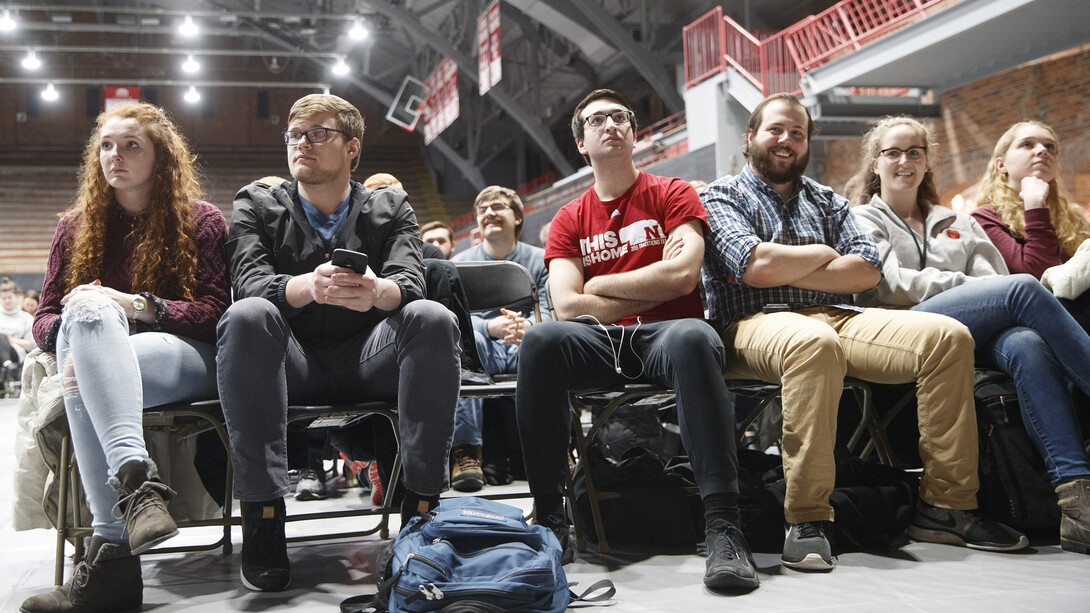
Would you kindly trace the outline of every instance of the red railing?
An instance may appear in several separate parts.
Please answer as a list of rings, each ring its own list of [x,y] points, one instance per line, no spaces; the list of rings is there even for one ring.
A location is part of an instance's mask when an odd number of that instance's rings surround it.
[[[951,4],[961,0],[843,0],[820,14],[812,16],[760,41],[716,8],[684,28],[684,39],[687,87],[691,87],[731,66],[756,86],[765,95],[781,92],[799,93],[799,79],[805,72],[923,17],[940,4]]]
[[[555,171],[549,171],[538,177],[518,187],[515,191],[521,197],[534,192],[555,182]]]
[[[681,111],[656,122],[638,131],[635,140],[638,141],[648,138],[655,134],[668,132],[686,124],[686,115],[684,110]]]

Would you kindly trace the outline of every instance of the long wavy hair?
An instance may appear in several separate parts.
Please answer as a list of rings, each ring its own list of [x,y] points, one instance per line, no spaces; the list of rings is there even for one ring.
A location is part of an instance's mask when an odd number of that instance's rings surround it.
[[[878,122],[864,137],[862,143],[862,160],[858,171],[847,184],[847,196],[853,206],[869,203],[873,195],[881,193],[881,179],[874,170],[875,162],[879,155],[883,138],[892,128],[906,126],[917,132],[927,149],[927,154],[931,155],[936,150],[936,143],[933,135],[927,127],[918,121],[908,116],[887,116]],[[924,207],[938,204],[939,198],[932,169],[929,165],[917,190],[917,203]]]
[[[193,300],[196,292],[197,247],[194,217],[195,201],[202,197],[196,158],[166,111],[151,104],[142,103],[118,107],[100,114],[84,152],[79,174],[80,187],[71,207],[61,215],[72,218],[72,231],[69,237],[71,258],[67,270],[66,283],[68,290],[99,278],[103,271],[107,237],[110,227],[119,220],[113,188],[107,182],[100,164],[101,130],[111,118],[135,119],[153,144],[155,158],[152,187],[148,204],[125,239],[132,252],[132,289],[174,299]]]
[[[1048,125],[1038,121],[1022,121],[1011,126],[997,141],[988,165],[978,187],[977,200],[980,206],[990,206],[996,210],[1001,220],[1019,237],[1025,232],[1024,205],[1018,191],[1009,186],[1008,175],[1000,170],[995,162],[1005,155],[1013,143],[1017,132],[1024,127],[1035,126],[1048,131],[1058,145],[1059,140],[1054,130]],[[1070,258],[1082,242],[1090,237],[1090,224],[1082,213],[1073,208],[1061,184],[1059,177],[1059,164],[1053,180],[1049,182],[1047,205],[1063,251]],[[1057,148],[1057,162],[1059,162],[1059,148]]]

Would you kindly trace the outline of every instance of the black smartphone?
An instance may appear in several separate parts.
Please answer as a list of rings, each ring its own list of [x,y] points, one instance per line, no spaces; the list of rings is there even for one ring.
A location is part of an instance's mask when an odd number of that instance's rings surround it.
[[[369,259],[367,254],[347,249],[334,249],[331,263],[336,266],[350,269],[361,274],[366,274]]]

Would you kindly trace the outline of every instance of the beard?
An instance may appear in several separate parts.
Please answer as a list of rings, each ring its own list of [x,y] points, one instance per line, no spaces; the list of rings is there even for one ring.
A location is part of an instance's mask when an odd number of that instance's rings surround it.
[[[756,143],[750,142],[749,161],[757,175],[766,181],[774,185],[779,185],[796,182],[804,173],[810,158],[809,148],[804,155],[795,158],[794,162],[784,170],[778,170],[773,163],[773,151],[787,148],[781,147],[766,148]]]

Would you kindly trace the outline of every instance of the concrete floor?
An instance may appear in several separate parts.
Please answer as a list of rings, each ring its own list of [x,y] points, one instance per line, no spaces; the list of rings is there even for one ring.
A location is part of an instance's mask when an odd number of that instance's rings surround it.
[[[683,611],[690,613],[709,611],[856,611],[882,613],[949,611],[1024,611],[1073,612],[1090,610],[1090,557],[1063,552],[1056,544],[1037,545],[1016,554],[986,553],[948,546],[912,543],[888,557],[857,553],[840,556],[838,569],[828,574],[805,574],[782,568],[777,554],[756,554],[762,586],[748,595],[732,596],[713,593],[702,587],[704,560],[694,551],[668,554],[649,552],[609,554],[582,553],[567,569],[569,581],[585,587],[602,578],[610,578],[618,588],[612,612]],[[293,566],[293,588],[283,593],[263,594],[247,591],[238,579],[241,531],[234,529],[235,554],[223,559],[219,552],[144,556],[142,563],[144,583],[144,610],[165,613],[184,611],[263,611],[334,612],[343,598],[374,591],[375,559],[385,542],[376,537],[348,540],[295,543],[288,547]],[[10,445],[0,445],[0,611],[17,611],[22,600],[52,585],[54,532],[42,530],[14,532],[11,527],[11,485],[13,457]],[[289,498],[289,513],[343,506],[347,502],[358,504],[359,490],[341,490],[334,499],[301,503]],[[15,400],[0,400],[0,432],[15,432]],[[289,536],[333,531],[319,522],[289,522]],[[207,542],[214,529],[187,529],[170,544]],[[524,481],[487,491],[525,491]],[[511,502],[526,508],[529,500],[521,499]],[[339,521],[365,522],[368,518]],[[69,560],[65,576],[72,574]]]

